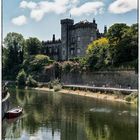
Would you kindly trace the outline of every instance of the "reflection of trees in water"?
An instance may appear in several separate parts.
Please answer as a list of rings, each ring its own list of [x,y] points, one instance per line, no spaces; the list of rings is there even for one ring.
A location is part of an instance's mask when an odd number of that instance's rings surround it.
[[[11,138],[19,138],[21,134],[22,130],[21,125],[22,127],[21,123],[22,123],[20,119],[16,118],[17,119],[7,119],[3,120],[3,131],[6,133],[3,133],[3,137],[9,138],[13,139]]]
[[[35,96],[28,91],[30,90],[26,90],[16,89],[16,99],[18,104],[22,106],[26,106],[24,105],[27,104],[33,101],[33,99]]]
[[[26,98],[24,97],[26,97],[24,91],[22,90],[16,89],[16,99],[19,105],[23,107],[24,106],[26,102]]]
[[[130,125],[129,126],[129,121],[130,121],[129,117],[124,117],[124,119],[121,115],[120,117],[113,114],[108,113],[86,112],[88,110],[93,106],[97,106],[97,103],[89,101],[91,100],[86,98],[81,98],[78,96],[67,95],[54,93],[47,93],[39,92],[31,90],[18,90],[15,96],[17,100],[17,104],[23,102],[24,106],[24,110],[27,114],[27,117],[22,118],[21,121],[20,126],[15,125],[15,128],[12,127],[12,131],[10,131],[16,135],[16,130],[20,129],[20,131],[18,135],[20,137],[23,130],[31,134],[34,134],[38,132],[41,128],[47,129],[52,131],[53,136],[55,131],[56,132],[60,131],[61,135],[61,140],[78,140],[76,139],[85,140],[91,140],[95,139],[102,140],[111,140],[116,138],[118,136],[119,140],[123,140],[124,132],[123,130],[128,126],[131,129],[128,129],[125,133],[130,130],[134,130],[133,135],[129,138],[133,138],[135,136],[135,132],[134,124]],[[121,126],[120,123],[120,119],[122,119],[121,122],[123,122]],[[101,107],[101,103],[97,107]],[[119,136],[117,135],[120,134]]]
[[[135,124],[136,118],[133,118],[133,123],[134,124],[130,123],[130,119],[132,119],[132,117],[130,118],[129,116],[119,117],[117,113],[107,114],[99,113],[95,112],[97,113],[92,113],[88,114],[89,116],[87,117],[88,119],[86,126],[86,131],[89,137],[88,139],[91,140],[97,138],[99,138],[99,140],[110,140],[118,138],[116,139],[122,140],[126,139],[128,140],[132,140],[137,138],[137,132],[135,126]],[[131,129],[131,135],[129,135],[130,131]]]

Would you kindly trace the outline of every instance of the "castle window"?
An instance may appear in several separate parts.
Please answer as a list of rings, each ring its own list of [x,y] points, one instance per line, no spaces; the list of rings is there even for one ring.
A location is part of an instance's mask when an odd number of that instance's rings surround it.
[[[74,50],[71,50],[70,54],[71,53],[72,56],[74,54]]]
[[[59,52],[58,51],[57,47],[56,49],[55,47],[55,53]]]
[[[78,41],[80,41],[80,37],[78,37]]]
[[[65,55],[65,50],[63,50],[63,55]]]
[[[72,37],[72,43],[76,42],[75,41],[75,37]]]
[[[78,54],[82,53],[81,52],[80,48],[78,48],[77,51]]]
[[[93,37],[92,38],[91,36],[90,41],[93,41]]]
[[[44,53],[45,54],[47,54],[47,50],[45,48]]]
[[[49,53],[52,53],[52,48],[49,48]]]

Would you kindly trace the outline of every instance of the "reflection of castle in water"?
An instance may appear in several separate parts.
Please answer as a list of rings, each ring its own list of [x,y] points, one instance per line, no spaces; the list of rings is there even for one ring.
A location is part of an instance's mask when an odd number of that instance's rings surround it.
[[[43,53],[55,60],[67,60],[76,57],[81,57],[85,55],[88,44],[95,40],[104,36],[104,34],[100,33],[97,27],[97,24],[94,18],[92,23],[86,20],[75,24],[73,19],[64,19],[62,20],[61,21],[61,41],[60,39],[58,40],[55,39],[55,35],[53,35],[53,39],[50,41],[44,41],[42,42],[43,46]],[[107,32],[107,28],[105,25],[104,32],[105,33]]]

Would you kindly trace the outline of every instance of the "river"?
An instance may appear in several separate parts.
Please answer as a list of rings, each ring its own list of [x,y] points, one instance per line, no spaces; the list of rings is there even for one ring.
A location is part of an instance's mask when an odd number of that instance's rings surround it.
[[[136,107],[129,104],[116,102],[107,101],[99,100],[93,98],[85,97],[74,95],[70,95],[58,93],[46,92],[33,90],[29,90],[15,89],[14,88],[10,89],[10,99],[10,108],[17,106],[22,106],[24,110],[23,114],[18,118],[10,120],[6,119],[3,120],[2,132],[3,140],[138,140],[138,128],[137,111]]]

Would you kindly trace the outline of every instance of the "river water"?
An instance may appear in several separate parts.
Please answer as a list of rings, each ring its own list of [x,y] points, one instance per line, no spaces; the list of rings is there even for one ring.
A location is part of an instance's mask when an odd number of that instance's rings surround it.
[[[3,120],[2,132],[3,140],[64,140],[137,140],[137,134],[138,136],[137,127],[137,112],[136,107],[132,106],[133,105],[123,103],[107,101],[74,95],[69,95],[57,93],[30,90],[10,89],[11,96],[10,97],[10,107],[22,106],[24,110],[23,114],[18,118],[10,120],[6,119]]]

